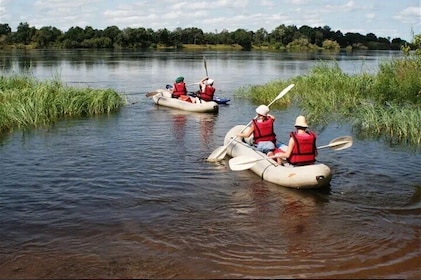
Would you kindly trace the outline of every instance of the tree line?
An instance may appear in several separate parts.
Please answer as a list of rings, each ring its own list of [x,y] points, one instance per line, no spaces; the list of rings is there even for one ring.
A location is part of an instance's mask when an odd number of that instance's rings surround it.
[[[312,27],[305,25],[298,27],[294,25],[280,25],[270,32],[262,28],[255,31],[248,31],[244,29],[238,29],[232,32],[225,29],[218,33],[204,32],[199,28],[177,28],[172,31],[165,28],[156,30],[149,28],[127,28],[121,29],[114,25],[101,30],[87,26],[83,28],[77,26],[69,28],[65,33],[55,27],[47,26],[38,29],[25,22],[21,22],[13,33],[8,23],[0,24],[0,48],[25,48],[29,47],[42,49],[47,48],[63,48],[67,49],[82,48],[130,48],[151,49],[163,47],[182,48],[186,45],[237,45],[246,51],[254,48],[287,49],[337,49],[344,48],[378,50],[400,50],[403,46],[417,48],[401,38],[391,38],[378,37],[372,33],[364,35],[357,33],[334,31],[328,26],[320,27]]]

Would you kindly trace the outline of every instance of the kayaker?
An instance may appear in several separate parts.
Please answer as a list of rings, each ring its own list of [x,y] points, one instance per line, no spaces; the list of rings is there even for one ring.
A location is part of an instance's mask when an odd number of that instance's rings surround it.
[[[275,150],[276,139],[276,135],[274,132],[274,126],[275,117],[269,113],[269,107],[265,105],[261,105],[256,108],[257,117],[252,120],[251,126],[247,128],[244,132],[238,134],[237,137],[242,137],[249,138],[253,133],[253,138],[256,149],[266,154],[274,150]]]
[[[205,101],[212,101],[214,97],[215,89],[213,86],[214,82],[214,80],[209,78],[210,77],[205,77],[199,82],[200,89],[201,90],[196,93],[196,96]]]
[[[184,82],[184,77],[180,76],[181,77],[177,77],[174,84],[172,88],[169,89],[171,93],[173,98],[179,98],[184,95],[185,96],[187,96],[187,90],[186,85]]]
[[[298,165],[298,166],[314,164],[316,160],[318,153],[316,145],[316,141],[317,137],[315,133],[309,130],[306,120],[304,116],[301,115],[296,118],[295,125],[296,131],[290,133],[290,137],[288,147],[285,151],[279,149],[275,149],[274,154],[279,164],[282,164],[284,160],[293,165]]]

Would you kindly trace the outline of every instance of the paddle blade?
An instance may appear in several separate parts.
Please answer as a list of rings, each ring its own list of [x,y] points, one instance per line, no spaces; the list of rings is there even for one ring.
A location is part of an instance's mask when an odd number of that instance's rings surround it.
[[[276,98],[275,96],[275,98],[272,102],[268,104],[268,107],[281,98],[292,89],[295,85],[296,84],[290,84],[290,85],[280,92]]]
[[[231,158],[229,161],[229,166],[231,170],[235,171],[239,171],[248,169],[254,166],[255,164],[258,160],[251,158],[247,156],[239,156],[237,157]]]
[[[220,146],[211,153],[207,159],[207,161],[214,162],[222,160],[226,155],[227,151],[227,146]]]
[[[329,143],[329,147],[334,150],[342,150],[351,147],[353,143],[353,140],[351,136],[343,136],[334,139]]]
[[[158,91],[156,91],[152,92],[146,93],[146,97],[150,97],[155,95],[159,93]]]
[[[351,147],[353,143],[353,140],[351,136],[343,136],[334,139],[327,145],[321,146],[317,149],[330,148],[334,150],[342,150]]]

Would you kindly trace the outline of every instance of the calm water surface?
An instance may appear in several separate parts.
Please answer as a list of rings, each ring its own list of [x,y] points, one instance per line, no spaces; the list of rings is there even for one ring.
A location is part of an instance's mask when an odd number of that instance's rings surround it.
[[[400,53],[387,52],[327,55],[289,54],[250,52],[196,52],[20,51],[15,52],[0,52],[2,74],[29,72],[39,79],[49,79],[55,76],[72,86],[101,88],[111,87],[128,96],[130,103],[117,114],[80,119],[63,120],[50,127],[15,132],[0,139],[0,278],[377,278],[421,278],[420,260],[421,202],[421,155],[398,146],[391,146],[381,140],[360,139],[348,125],[332,124],[318,131],[318,145],[324,145],[337,136],[350,135],[355,139],[352,148],[340,151],[322,150],[318,159],[331,167],[334,175],[329,189],[307,191],[284,188],[262,181],[251,171],[232,172],[229,168],[227,159],[218,163],[204,161],[213,150],[222,145],[225,134],[235,125],[248,123],[253,116],[256,105],[233,96],[233,91],[243,85],[262,84],[275,79],[285,79],[306,73],[321,60],[330,61],[334,58],[346,73],[375,72],[380,62],[395,57]],[[198,82],[205,74],[203,59],[205,54],[209,75],[216,80],[217,95],[231,98],[230,105],[221,107],[219,114],[191,114],[156,106],[144,93],[163,87],[177,76],[184,75],[188,84]],[[285,110],[271,110],[277,118],[276,129],[279,139],[285,142],[299,109],[292,107]],[[188,89],[196,90],[196,84]]]

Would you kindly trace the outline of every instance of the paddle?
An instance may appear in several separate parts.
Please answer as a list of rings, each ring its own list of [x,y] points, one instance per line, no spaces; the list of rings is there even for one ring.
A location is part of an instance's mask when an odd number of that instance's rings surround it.
[[[239,156],[233,158],[229,160],[229,165],[231,169],[231,170],[236,171],[245,170],[250,168],[255,165],[256,162],[264,160],[271,159],[275,158],[275,156],[260,158],[262,159],[256,159],[252,157],[248,156]],[[348,148],[352,146],[353,141],[351,136],[343,136],[334,139],[327,145],[321,146],[316,149],[319,149],[330,148],[337,151],[338,150],[342,150]]]
[[[238,137],[236,135],[228,144],[219,147],[212,152],[207,159],[208,161],[213,162],[222,160],[225,156],[227,151],[228,146]],[[282,91],[276,97],[271,103],[267,105],[269,107],[275,102],[281,98],[290,90],[296,85],[292,84],[291,84]],[[240,131],[242,132],[253,122],[251,121]]]
[[[159,93],[158,91],[156,91],[152,92],[146,93],[146,97],[150,97],[155,95]]]
[[[208,77],[208,73],[206,59],[207,58],[203,57],[205,71],[206,73],[206,77]]]

